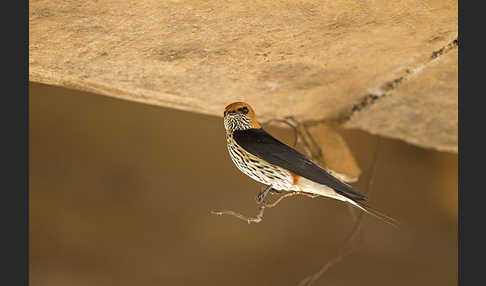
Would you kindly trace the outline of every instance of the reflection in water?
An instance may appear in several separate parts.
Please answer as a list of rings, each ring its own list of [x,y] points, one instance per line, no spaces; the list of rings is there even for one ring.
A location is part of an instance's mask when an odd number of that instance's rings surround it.
[[[267,210],[263,223],[250,225],[231,217],[220,217],[209,214],[212,209],[231,209],[248,214],[256,213],[255,197],[262,186],[240,173],[232,164],[226,151],[222,119],[125,101],[37,84],[30,84],[30,283],[39,285],[296,285],[301,279],[317,270],[334,255],[352,226],[352,219],[346,206],[340,202],[328,199],[313,199],[297,196],[285,200],[276,208]],[[364,217],[362,243],[356,252],[331,269],[316,285],[457,285],[457,156],[418,148],[398,141],[384,139],[370,197],[370,204],[401,221],[401,227],[399,231],[371,217]],[[365,190],[377,137],[357,131],[342,130],[363,172],[360,181],[353,186]],[[271,132],[286,142],[292,141],[292,131],[272,128]]]

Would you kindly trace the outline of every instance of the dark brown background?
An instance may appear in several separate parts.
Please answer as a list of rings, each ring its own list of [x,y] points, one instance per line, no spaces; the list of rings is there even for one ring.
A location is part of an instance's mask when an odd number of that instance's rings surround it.
[[[342,203],[334,200],[294,197],[284,201],[276,208],[267,210],[262,223],[249,225],[232,217],[221,217],[210,214],[213,209],[231,209],[248,214],[256,213],[255,197],[261,186],[238,171],[229,158],[225,145],[223,124],[220,118],[128,102],[91,94],[30,83],[30,283],[34,285],[294,285],[332,258],[352,227],[350,212]],[[316,285],[457,285],[457,155],[426,150],[393,140],[383,139],[379,153],[379,158],[369,202],[378,209],[401,221],[401,229],[397,230],[369,216],[364,217],[362,242],[354,253],[329,270]],[[364,173],[355,188],[365,191],[378,138],[358,131],[341,130]],[[292,134],[289,130],[268,129],[279,138],[290,143]]]

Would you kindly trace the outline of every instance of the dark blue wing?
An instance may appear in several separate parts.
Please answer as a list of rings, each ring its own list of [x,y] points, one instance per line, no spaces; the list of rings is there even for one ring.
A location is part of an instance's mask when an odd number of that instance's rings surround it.
[[[240,130],[234,131],[233,135],[234,141],[248,152],[270,163],[288,170],[300,176],[327,186],[331,188],[340,194],[355,200],[366,200],[367,196],[355,190],[348,185],[342,182],[315,164],[302,154],[281,142],[273,137],[261,128],[257,129]]]

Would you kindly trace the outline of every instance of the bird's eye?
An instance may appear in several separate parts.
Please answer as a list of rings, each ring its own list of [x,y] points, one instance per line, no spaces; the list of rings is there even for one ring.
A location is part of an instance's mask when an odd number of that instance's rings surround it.
[[[247,107],[242,107],[237,110],[244,114],[247,114],[249,111]]]

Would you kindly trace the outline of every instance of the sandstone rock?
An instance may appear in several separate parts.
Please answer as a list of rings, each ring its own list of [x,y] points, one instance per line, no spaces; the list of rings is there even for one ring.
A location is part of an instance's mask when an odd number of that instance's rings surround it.
[[[458,60],[458,50],[455,49],[430,63],[408,78],[387,96],[385,96],[363,110],[355,113],[344,127],[362,129],[374,134],[400,139],[413,144],[438,150],[458,153],[458,72],[457,68]]]
[[[119,98],[207,114],[221,116],[223,108],[229,103],[243,100],[252,104],[262,120],[292,116],[301,121],[310,120],[338,119],[345,115],[372,90],[428,62],[432,52],[439,50],[457,37],[457,0],[349,1],[334,0],[268,1],[158,1],[154,0],[136,1],[113,0],[109,1],[51,1],[31,0],[29,4],[29,72],[31,81],[73,88]],[[397,137],[422,146],[435,146],[437,140],[431,136],[418,140],[407,133]],[[444,127],[439,122],[436,126],[441,133]],[[425,85],[435,78],[420,80]]]

